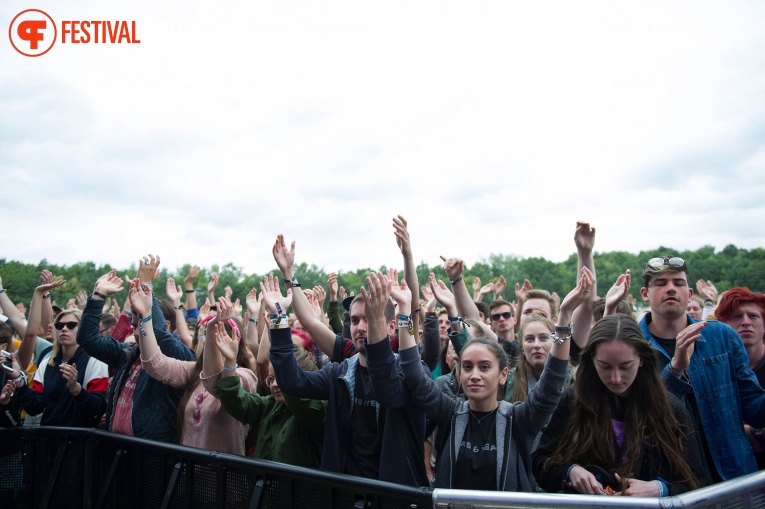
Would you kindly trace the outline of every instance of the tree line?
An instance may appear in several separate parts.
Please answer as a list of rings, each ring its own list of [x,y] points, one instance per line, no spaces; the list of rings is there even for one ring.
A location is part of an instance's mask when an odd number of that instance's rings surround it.
[[[697,279],[712,280],[720,293],[735,286],[746,286],[757,292],[765,290],[765,248],[748,250],[729,245],[718,252],[711,246],[705,246],[693,251],[678,251],[664,246],[635,254],[622,251],[595,253],[594,257],[598,283],[597,294],[603,297],[618,276],[629,268],[633,278],[630,293],[640,302],[641,273],[643,264],[652,257],[675,255],[685,259],[689,270],[689,279],[693,288]],[[575,286],[577,275],[577,256],[573,254],[560,264],[540,257],[523,258],[501,254],[492,254],[465,268],[464,277],[469,289],[475,277],[480,277],[484,284],[502,275],[507,279],[507,287],[501,296],[508,300],[515,300],[514,285],[528,279],[534,287],[558,293],[562,297]],[[40,284],[39,274],[44,269],[51,271],[56,279],[65,279],[67,283],[54,291],[53,298],[60,307],[82,290],[90,294],[97,279],[113,267],[105,265],[98,266],[92,262],[82,262],[68,266],[55,265],[43,260],[36,265],[2,258],[0,262],[0,275],[4,289],[12,285],[8,292],[11,300],[28,305],[35,287]],[[245,274],[243,269],[231,263],[203,268],[195,284],[197,295],[204,302],[207,285],[213,272],[219,273],[219,283],[214,295],[222,296],[227,285],[233,289],[233,298],[243,299],[252,288],[259,288],[259,283],[266,274]],[[326,287],[329,271],[306,262],[296,265],[296,273],[303,288],[319,285]],[[358,292],[372,268],[362,268],[338,273],[338,281],[349,293]],[[154,284],[158,295],[163,297],[166,280],[171,277],[182,286],[191,264],[186,264],[174,270],[163,267]],[[425,283],[430,272],[449,284],[441,264],[431,266],[422,261],[416,268],[421,286]],[[126,268],[118,268],[118,275],[129,274],[132,278],[137,272],[136,263]],[[282,278],[276,267],[270,274]],[[126,292],[119,296],[120,300],[126,298]],[[385,271],[388,267],[381,267],[377,270]]]

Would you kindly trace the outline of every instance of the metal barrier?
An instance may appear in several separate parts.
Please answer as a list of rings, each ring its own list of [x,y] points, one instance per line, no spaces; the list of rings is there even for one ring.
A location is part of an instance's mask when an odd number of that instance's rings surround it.
[[[513,493],[416,488],[296,467],[198,449],[154,442],[92,429],[42,427],[0,428],[0,507],[4,509],[28,508],[53,509],[75,508],[96,509],[171,508],[175,509],[198,508],[368,508],[372,509],[459,508],[584,508],[601,507],[733,509],[765,509],[765,472],[760,472],[674,497],[656,498],[611,497],[576,495]]]
[[[0,428],[0,507],[4,509],[23,508],[57,509],[71,508],[102,509],[171,508],[175,509],[198,508],[252,509],[261,508],[352,508],[407,509],[432,507],[432,489],[404,487],[393,484],[312,470],[198,449],[144,440],[92,429],[41,427]]]

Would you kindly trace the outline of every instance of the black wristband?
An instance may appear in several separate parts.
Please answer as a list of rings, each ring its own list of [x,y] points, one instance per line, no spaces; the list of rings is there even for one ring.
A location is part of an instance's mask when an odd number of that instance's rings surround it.
[[[461,276],[454,280],[450,280],[451,285],[455,285],[457,283],[463,280],[462,276]]]
[[[97,296],[105,300],[107,299],[107,296],[101,293],[94,290],[92,294],[92,296]]]
[[[194,293],[195,291],[195,289],[187,289],[186,288],[185,293]]]

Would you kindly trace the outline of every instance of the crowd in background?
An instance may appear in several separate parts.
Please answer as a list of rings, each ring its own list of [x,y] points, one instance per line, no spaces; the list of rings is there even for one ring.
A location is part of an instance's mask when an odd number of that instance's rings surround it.
[[[712,281],[698,280],[692,288],[685,259],[671,255],[645,260],[641,275],[642,312],[629,292],[633,275],[626,269],[599,299],[594,259],[595,229],[577,222],[574,237],[578,263],[577,284],[562,298],[526,281],[516,282],[512,300],[503,276],[483,285],[477,277],[467,286],[461,258],[441,257],[449,285],[430,274],[427,281],[418,281],[406,219],[393,218],[394,240],[401,253],[403,279],[395,269],[369,274],[363,287],[347,294],[333,272],[325,285],[303,288],[295,266],[296,246],[278,235],[271,251],[282,278],[267,276],[240,301],[228,287],[219,295],[217,274],[207,283],[205,302],[197,302],[198,267],[192,266],[180,286],[171,277],[163,289],[152,286],[159,272],[160,256],[141,257],[136,274],[104,273],[91,289],[59,308],[54,294],[65,282],[44,269],[28,307],[12,299],[0,281],[0,349],[3,353],[0,377],[0,428],[26,425],[92,427],[138,437],[408,485],[493,490],[667,496],[741,476],[765,467],[765,324],[765,296],[740,286],[719,295]]]

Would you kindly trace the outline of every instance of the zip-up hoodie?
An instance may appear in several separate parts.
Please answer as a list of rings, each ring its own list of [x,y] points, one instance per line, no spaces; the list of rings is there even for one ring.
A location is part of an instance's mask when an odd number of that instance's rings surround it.
[[[555,409],[560,399],[568,361],[549,356],[542,375],[537,385],[524,402],[511,403],[500,400],[496,418],[497,469],[496,480],[498,491],[533,492],[529,482],[531,445],[537,433],[543,426]],[[451,488],[454,480],[454,472],[461,442],[465,434],[469,420],[469,401],[456,401],[441,392],[437,385],[419,369],[420,359],[418,348],[413,347],[400,351],[401,365],[407,386],[415,403],[422,406],[430,419],[436,422],[439,429],[448,431],[448,438],[435,446],[440,453],[434,488]],[[444,438],[447,433],[440,433]]]
[[[380,455],[379,480],[413,486],[429,486],[424,466],[425,416],[421,408],[412,404],[405,386],[399,364],[390,347],[390,342],[387,338],[381,342],[366,345],[368,370],[371,384],[377,403],[377,417],[381,448]],[[321,470],[343,473],[351,434],[351,416],[353,407],[356,373],[359,362],[358,354],[339,363],[328,364],[318,371],[306,372],[297,367],[291,337],[291,329],[271,329],[271,343],[270,358],[281,391],[296,397],[328,401],[321,466]],[[423,363],[417,368],[430,380],[430,371]]]

